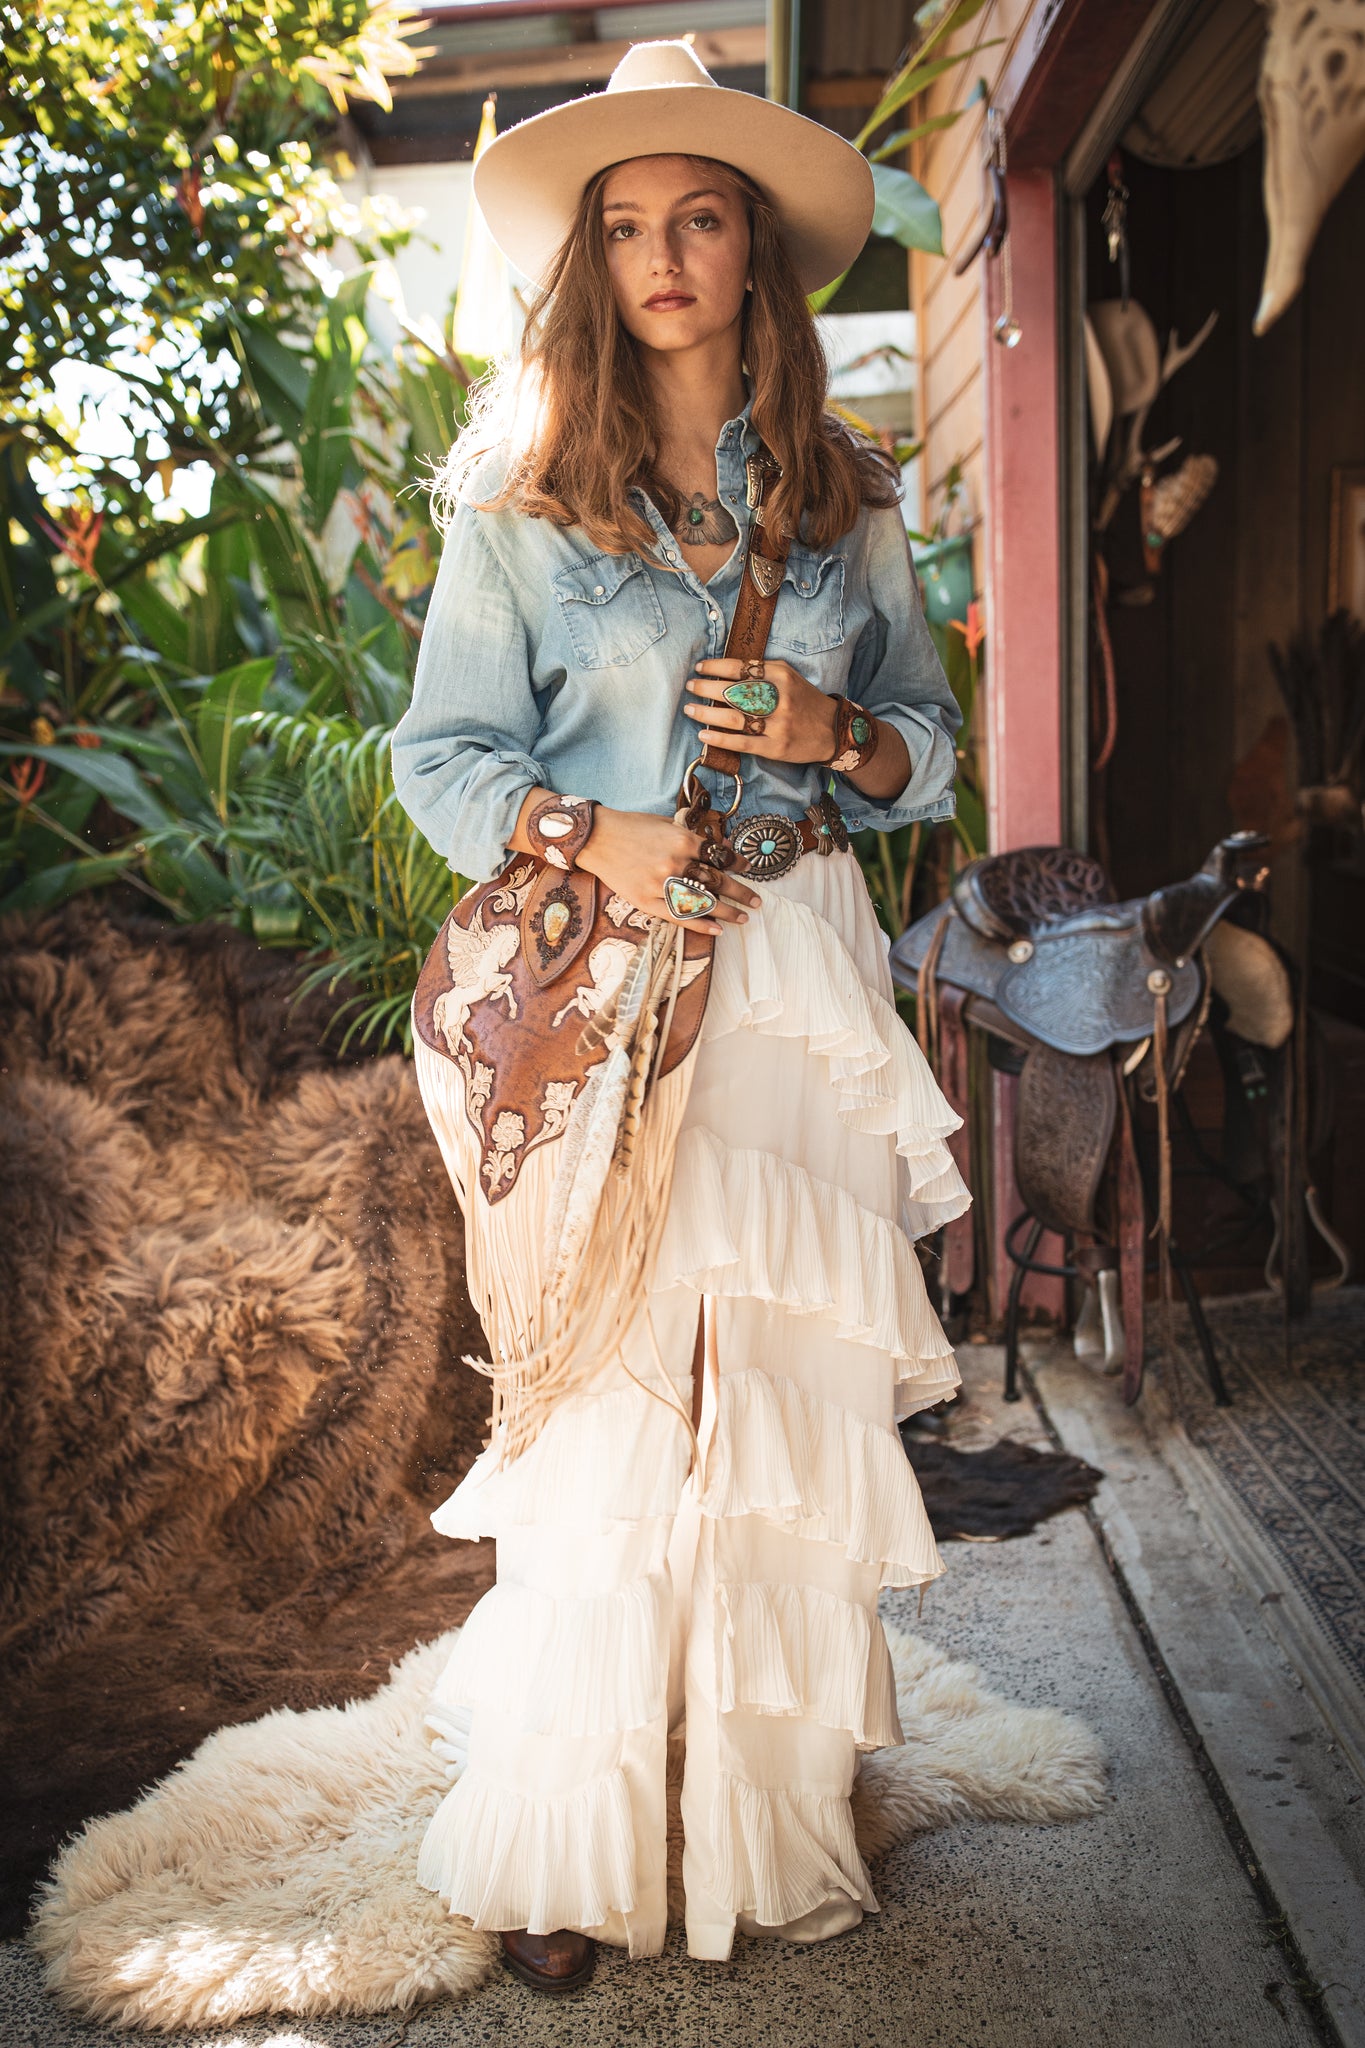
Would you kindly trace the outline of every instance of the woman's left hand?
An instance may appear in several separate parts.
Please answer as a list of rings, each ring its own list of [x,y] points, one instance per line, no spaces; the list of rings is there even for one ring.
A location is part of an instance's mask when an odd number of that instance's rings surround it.
[[[703,702],[683,705],[684,713],[700,727],[699,741],[757,757],[803,764],[830,762],[834,752],[835,702],[783,660],[766,660],[762,666],[762,679],[777,689],[777,707],[762,718],[762,730],[755,730],[752,714],[747,732],[745,713],[724,702],[723,691],[756,665],[731,658],[720,657],[701,661],[687,688]]]

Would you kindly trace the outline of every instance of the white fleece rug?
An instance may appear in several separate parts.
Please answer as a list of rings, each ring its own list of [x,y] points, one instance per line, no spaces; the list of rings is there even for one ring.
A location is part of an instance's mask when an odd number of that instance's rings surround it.
[[[304,2016],[377,2013],[476,1989],[494,1966],[495,1939],[450,1916],[414,1879],[420,1839],[449,1782],[422,1729],[423,1708],[457,1631],[412,1649],[375,1696],[342,1707],[274,1713],[215,1733],[131,1808],[90,1822],[55,1858],[27,1936],[45,1962],[47,1987],[64,2007],[91,2020],[154,2031],[221,2025],[261,2013]],[[1052,1709],[1020,1709],[982,1686],[976,1666],[955,1662],[918,1637],[888,1629],[907,1746],[867,1755],[853,1796],[859,1844],[868,1860],[911,1833],[970,1817],[1053,1823],[1093,1813],[1105,1797],[1104,1761],[1096,1737],[1082,1722]]]

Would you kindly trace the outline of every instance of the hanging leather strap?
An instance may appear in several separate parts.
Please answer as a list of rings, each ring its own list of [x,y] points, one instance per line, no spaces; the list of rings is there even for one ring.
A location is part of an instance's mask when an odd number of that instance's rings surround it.
[[[781,473],[777,464],[764,450],[746,460],[746,495],[751,514],[741,584],[725,645],[724,657],[742,660],[762,660],[767,645],[788,552],[788,537],[777,535],[764,515],[764,496],[768,483]],[[699,765],[733,777],[740,775],[742,755],[735,750],[704,744]]]

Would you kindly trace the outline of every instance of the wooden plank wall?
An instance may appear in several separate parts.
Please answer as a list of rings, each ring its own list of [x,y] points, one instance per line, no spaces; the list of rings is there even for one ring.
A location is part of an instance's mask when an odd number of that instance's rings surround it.
[[[982,163],[985,101],[969,108],[953,126],[912,144],[910,168],[941,205],[946,258],[911,255],[910,305],[916,310],[924,453],[921,459],[922,503],[930,520],[940,507],[945,476],[955,461],[962,464],[967,478],[970,511],[979,516],[985,509],[983,353],[985,344],[984,259],[978,259],[961,279],[953,275],[953,260],[979,230],[984,212]],[[914,111],[915,120],[963,107],[979,76],[993,89],[1033,15],[1047,0],[993,0],[944,50],[980,49],[980,56],[941,77]],[[980,47],[998,37],[997,48]],[[981,577],[981,555],[977,553],[978,584]]]

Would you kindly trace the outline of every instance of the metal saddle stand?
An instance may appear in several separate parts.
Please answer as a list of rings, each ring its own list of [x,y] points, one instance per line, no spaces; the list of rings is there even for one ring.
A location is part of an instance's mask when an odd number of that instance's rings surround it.
[[[1010,1224],[1005,1245],[1014,1265],[1006,1323],[1006,1399],[1016,1399],[1019,1296],[1028,1270],[1057,1274],[1086,1283],[1077,1349],[1101,1357],[1104,1370],[1123,1372],[1123,1399],[1136,1401],[1142,1385],[1148,1213],[1156,1212],[1164,1290],[1169,1287],[1166,1261],[1186,1296],[1216,1401],[1229,1399],[1193,1278],[1170,1234],[1169,1108],[1207,1014],[1211,984],[1201,945],[1240,890],[1264,883],[1263,835],[1239,833],[1221,841],[1195,876],[1145,897],[1118,904],[1101,865],[1065,847],[1024,849],[973,861],[958,876],[950,898],[906,931],[890,950],[894,978],[917,993],[920,1040],[953,1107],[966,1118],[966,1026],[972,1025],[1014,1049],[1019,1068],[1015,1117],[1015,1175],[1024,1210]],[[1158,1105],[1158,1156],[1155,1172],[1143,1165],[1135,1137],[1133,1087]],[[950,1288],[970,1269],[970,1218],[948,1227],[945,1254]],[[1035,1258],[1045,1229],[1073,1241],[1073,1262],[1055,1267]]]

